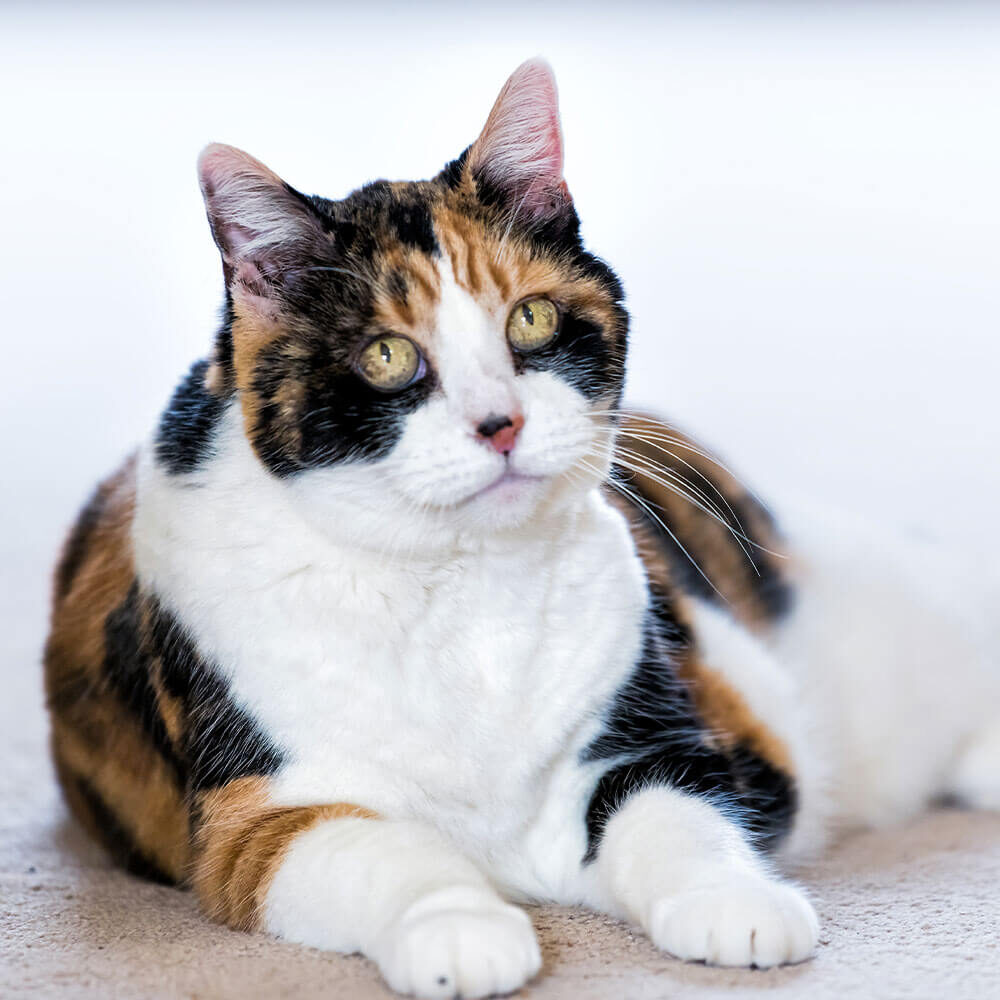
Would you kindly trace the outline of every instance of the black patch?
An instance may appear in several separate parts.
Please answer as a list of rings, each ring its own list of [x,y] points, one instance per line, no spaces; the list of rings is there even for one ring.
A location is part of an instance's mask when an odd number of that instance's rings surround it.
[[[474,175],[477,193],[480,203],[493,211],[501,225],[501,231],[510,230],[550,253],[557,255],[583,253],[581,244],[579,219],[572,201],[558,193],[553,194],[552,213],[541,217],[532,213],[520,211],[525,192],[518,188],[507,188],[490,180],[481,172]],[[450,163],[438,177],[444,183],[448,183],[445,175],[453,169]]]
[[[108,618],[105,628],[106,656],[103,668],[114,692],[136,718],[152,744],[177,774],[179,784],[192,792],[223,785],[239,777],[273,774],[282,764],[282,755],[247,713],[234,704],[217,670],[205,662],[184,630],[154,599],[144,596],[135,583],[124,601]],[[180,701],[185,721],[182,747],[172,744],[160,714],[151,677],[157,660],[164,691]]]
[[[55,575],[55,596],[57,601],[61,601],[67,594],[85,558],[91,537],[99,522],[106,501],[104,486],[98,486],[80,512],[67,540]]]
[[[655,503],[651,497],[643,497],[647,506],[635,503],[626,493],[626,498],[632,503],[649,528],[649,535],[665,554],[670,566],[670,577],[684,593],[714,604],[724,604],[718,592],[698,568],[702,562],[694,545],[694,540],[686,538],[683,544],[679,539],[677,525],[671,523],[668,512],[661,507],[653,506],[652,510],[646,508]],[[624,468],[614,465],[611,474],[612,481],[619,481],[628,485],[628,489],[641,495],[640,481]],[[665,530],[661,521],[666,524],[670,531]]]
[[[704,743],[704,731],[686,686],[677,676],[670,661],[678,648],[665,631],[660,618],[650,614],[644,629],[644,645],[635,671],[616,695],[606,719],[604,731],[583,751],[583,763],[604,760],[615,762],[599,779],[586,811],[588,846],[584,862],[595,859],[607,822],[631,794],[650,785],[663,784],[704,796],[731,796],[733,788],[728,759]]]
[[[150,680],[151,652],[143,638],[142,620],[142,600],[137,582],[133,583],[123,603],[107,616],[104,629],[105,645],[104,673],[117,697],[134,715],[147,737],[164,760],[173,768],[179,784],[184,785],[187,769],[183,760],[170,740],[158,709],[155,691]]]
[[[558,336],[547,346],[527,354],[514,354],[519,371],[551,371],[592,401],[607,396],[617,402],[620,398],[624,384],[624,365],[616,361],[613,365],[607,343],[600,327],[584,318],[567,314],[563,316]]]
[[[406,277],[402,272],[396,269],[392,269],[386,275],[386,286],[389,293],[393,298],[405,303],[409,291]]]
[[[274,296],[287,321],[287,333],[266,346],[257,356],[249,387],[256,419],[249,433],[256,453],[273,475],[287,476],[312,468],[348,461],[372,461],[387,454],[399,439],[405,417],[426,400],[437,384],[430,366],[426,376],[398,394],[384,394],[371,387],[354,371],[354,360],[366,340],[393,332],[381,328],[374,319],[374,291],[379,288],[404,301],[408,290],[405,275],[387,265],[384,252],[394,246],[433,255],[439,252],[433,228],[431,205],[439,193],[426,183],[399,187],[376,180],[338,202],[312,196],[305,200],[331,240],[302,241],[295,260],[284,260],[282,270],[269,274],[267,294]],[[231,309],[216,348],[216,357],[231,356]],[[201,454],[208,453],[211,437]]]
[[[610,767],[600,776],[585,813],[588,841],[584,864],[595,860],[608,820],[632,794],[650,786],[664,785],[705,798],[719,805],[731,819],[741,824],[759,846],[772,847],[787,831],[795,810],[795,792],[791,780],[743,747],[727,753],[710,747],[687,686],[677,675],[672,661],[689,641],[686,630],[676,622],[668,604],[661,600],[657,608],[649,613],[644,630],[643,651],[632,675],[617,693],[606,718],[604,731],[582,753],[581,762],[609,761]]]
[[[465,167],[471,147],[470,145],[455,159],[449,162],[442,170],[438,176],[440,181],[450,190],[456,190],[461,184],[463,179]]]
[[[376,244],[358,244],[359,237],[363,232],[380,239],[383,244],[392,241],[428,254],[439,254],[429,203],[418,186],[395,190],[386,180],[372,182],[357,190],[342,202],[335,203],[320,199],[313,199],[313,207],[320,207],[330,215],[331,231],[342,241],[343,249],[351,253],[362,251],[362,256],[371,256]],[[345,228],[342,219],[348,223]]]
[[[437,384],[433,370],[404,390],[391,394],[382,393],[365,383],[342,359],[342,346],[330,338],[310,338],[306,354],[303,339],[280,339],[260,353],[253,389],[260,401],[254,443],[259,457],[275,476],[287,476],[306,469],[351,461],[373,461],[388,454],[401,436],[406,417],[426,400]],[[280,401],[280,394],[290,381],[295,384],[301,402],[294,415]]]
[[[794,605],[795,599],[795,590],[787,580],[767,562],[762,565],[758,562],[760,576],[756,588],[757,595],[763,606],[767,615],[771,621],[779,621],[790,613]]]
[[[352,254],[360,251],[362,255],[369,257],[375,246],[369,234],[366,242],[361,242],[361,230],[357,223],[352,219],[336,212],[336,203],[323,200],[323,204],[329,214],[331,227],[335,235],[335,245],[342,254]]]
[[[771,621],[778,621],[790,612],[794,604],[795,590],[773,557],[748,545],[756,568],[748,567],[748,576],[757,599]],[[746,526],[758,522],[766,527],[772,534],[778,534],[774,519],[768,510],[750,495],[739,498],[727,497],[739,522]],[[755,533],[751,531],[749,535],[752,539]]]
[[[153,599],[148,599],[147,612],[150,617],[150,646],[153,654],[159,657],[161,676],[165,690],[182,703],[186,721],[184,748],[188,779],[187,788],[191,792],[217,787],[243,777],[274,774],[283,763],[283,756],[252,717],[233,702],[219,672],[200,656],[190,638],[173,617]]]
[[[798,807],[798,794],[794,781],[767,761],[744,746],[736,746],[728,753],[742,804],[745,810],[744,823],[758,846],[765,850],[772,850],[778,846],[791,827]]]
[[[165,872],[138,847],[133,837],[120,823],[116,815],[110,810],[97,791],[87,780],[77,774],[63,778],[70,781],[90,812],[102,843],[117,863],[130,873],[164,885],[176,885],[174,879]]]
[[[564,210],[547,218],[541,226],[536,226],[533,231],[535,241],[558,250],[566,250],[572,248],[579,248],[581,244],[580,229],[580,220],[571,202]]]
[[[401,243],[429,254],[439,253],[430,212],[426,204],[414,200],[410,202],[400,201],[388,208],[387,216],[396,238]]]
[[[205,359],[195,363],[175,391],[160,421],[155,444],[156,459],[172,474],[192,473],[211,453],[215,431],[227,400],[212,394],[205,386],[205,374],[209,365]],[[231,331],[228,335],[231,344]]]
[[[215,350],[213,360],[219,367],[221,375],[222,393],[227,397],[235,390],[235,365],[232,327],[235,317],[231,293],[227,287],[222,314],[222,320],[215,341]]]

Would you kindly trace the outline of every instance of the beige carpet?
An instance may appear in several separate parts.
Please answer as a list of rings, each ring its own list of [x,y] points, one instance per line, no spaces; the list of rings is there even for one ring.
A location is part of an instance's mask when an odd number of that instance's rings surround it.
[[[189,894],[148,884],[109,868],[65,817],[45,755],[45,727],[37,662],[43,614],[36,600],[8,591],[0,627],[4,654],[0,707],[0,997],[189,998],[323,997],[331,1000],[389,997],[368,961],[304,949],[220,928],[201,918]],[[823,927],[817,957],[801,966],[766,972],[718,970],[682,964],[657,953],[641,935],[613,921],[581,912],[544,908],[533,911],[544,954],[544,972],[521,996],[567,1000],[665,1000],[676,997],[779,998],[944,998],[986,1000],[1000,995],[1000,817],[939,811],[906,830],[853,838],[804,875],[818,907]]]

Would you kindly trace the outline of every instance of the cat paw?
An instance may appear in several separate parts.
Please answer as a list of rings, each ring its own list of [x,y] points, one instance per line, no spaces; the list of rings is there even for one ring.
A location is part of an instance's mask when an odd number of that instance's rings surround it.
[[[388,984],[396,991],[435,1000],[458,997],[468,1000],[517,990],[535,975],[541,967],[541,957],[532,924],[526,913],[481,889],[457,888],[440,891],[422,899],[408,910],[387,930],[376,956],[381,971]]]
[[[804,960],[813,952],[818,936],[818,923],[814,910],[803,894],[793,886],[757,878],[749,878],[705,888],[692,889],[660,900],[652,907],[649,932],[656,946],[676,957],[688,961],[703,961],[712,965],[765,968]]]

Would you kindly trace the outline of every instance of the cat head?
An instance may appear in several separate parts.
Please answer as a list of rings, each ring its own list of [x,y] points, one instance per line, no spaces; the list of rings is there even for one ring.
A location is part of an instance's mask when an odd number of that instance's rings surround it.
[[[227,292],[226,319],[204,379],[208,393],[239,405],[243,430],[259,462],[284,484],[309,518],[335,534],[346,530],[397,545],[522,529],[578,498],[604,478],[610,458],[614,411],[622,394],[627,333],[622,287],[612,271],[581,244],[578,218],[562,174],[563,150],[555,82],[547,63],[536,60],[523,64],[506,82],[477,140],[429,182],[371,182],[340,201],[301,194],[251,156],[228,146],[210,145],[199,158],[200,180],[213,236],[221,252]]]

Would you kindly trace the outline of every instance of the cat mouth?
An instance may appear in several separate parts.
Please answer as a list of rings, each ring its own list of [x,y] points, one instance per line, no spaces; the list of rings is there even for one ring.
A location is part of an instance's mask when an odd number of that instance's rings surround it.
[[[537,475],[531,475],[515,471],[507,467],[504,472],[490,483],[476,491],[467,498],[465,502],[471,502],[480,498],[491,497],[501,498],[508,497],[512,498],[527,489],[544,481],[548,477]]]

